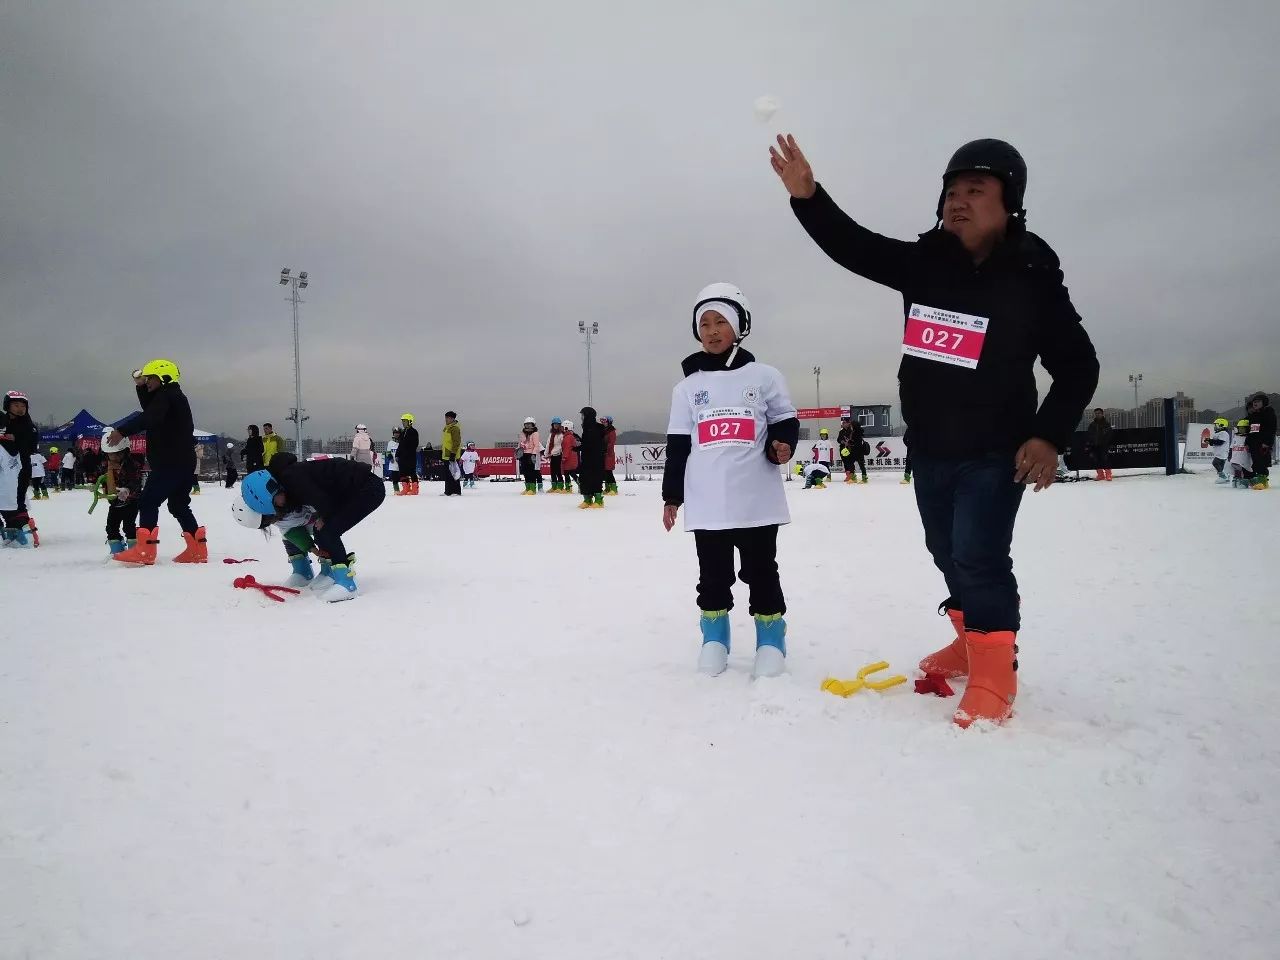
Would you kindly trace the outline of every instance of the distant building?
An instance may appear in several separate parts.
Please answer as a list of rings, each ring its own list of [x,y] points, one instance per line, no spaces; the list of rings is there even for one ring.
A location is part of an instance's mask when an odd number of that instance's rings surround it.
[[[891,406],[887,404],[872,404],[868,405],[854,404],[848,404],[850,411],[851,418],[862,425],[865,437],[887,437],[895,435],[891,415]]]

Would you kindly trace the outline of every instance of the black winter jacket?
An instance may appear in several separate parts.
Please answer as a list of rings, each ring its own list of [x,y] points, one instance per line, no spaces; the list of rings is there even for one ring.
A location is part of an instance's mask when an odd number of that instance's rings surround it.
[[[250,436],[246,441],[240,452],[241,459],[245,461],[246,471],[254,472],[263,468],[264,452],[264,445],[261,436]]]
[[[852,272],[901,292],[907,317],[913,304],[984,318],[987,330],[981,357],[975,369],[903,354],[899,370],[901,408],[911,452],[948,459],[962,459],[996,453],[1011,453],[1030,437],[1040,437],[1063,450],[1097,386],[1099,369],[1095,350],[1070,299],[1055,252],[1018,221],[1011,221],[1008,235],[987,260],[977,266],[955,236],[936,229],[911,242],[882,237],[853,221],[819,185],[813,198],[791,200],[793,211],[807,232],[832,259]],[[1054,381],[1039,410],[1034,367],[1037,357]]]
[[[575,447],[580,456],[579,472],[591,477],[603,475],[605,459],[605,431],[593,412],[588,416],[584,411],[584,418]]]
[[[30,457],[37,450],[39,433],[29,413],[19,417],[9,412],[0,411],[0,435],[8,435],[13,438],[10,444],[14,452],[20,457],[22,470],[30,470]]]
[[[135,387],[142,410],[116,429],[125,437],[144,432],[147,434],[147,461],[152,468],[181,468],[194,472],[196,460],[193,444],[193,418],[188,400],[177,383],[169,383],[152,392],[140,385]]]
[[[1274,447],[1276,439],[1277,421],[1275,409],[1270,406],[1269,398],[1263,398],[1260,410],[1246,414],[1250,424],[1259,424],[1259,432],[1262,444],[1268,447]]]
[[[837,438],[838,450],[849,449],[850,459],[857,459],[864,456],[862,449],[864,438],[864,432],[861,423],[852,423],[848,426],[840,429]]]
[[[282,452],[275,455],[267,468],[287,497],[287,504],[280,512],[286,513],[304,506],[310,506],[324,519],[329,519],[363,486],[369,485],[372,479],[381,488],[381,479],[371,472],[367,465],[341,458],[301,462],[291,453]]]
[[[1089,448],[1097,450],[1105,450],[1111,447],[1113,433],[1111,425],[1105,419],[1101,421],[1091,420],[1087,429],[1087,444]]]
[[[415,472],[417,465],[419,438],[418,431],[413,426],[403,429],[397,452],[397,458],[401,472]]]

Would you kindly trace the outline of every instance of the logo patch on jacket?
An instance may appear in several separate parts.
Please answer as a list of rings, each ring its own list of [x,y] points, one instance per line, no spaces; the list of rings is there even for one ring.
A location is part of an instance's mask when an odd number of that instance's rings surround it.
[[[744,403],[754,406],[759,404],[760,400],[760,388],[757,386],[749,386],[743,390],[742,398]]]
[[[698,390],[693,397],[693,403],[699,406],[708,404],[710,400],[709,391],[705,390]]]

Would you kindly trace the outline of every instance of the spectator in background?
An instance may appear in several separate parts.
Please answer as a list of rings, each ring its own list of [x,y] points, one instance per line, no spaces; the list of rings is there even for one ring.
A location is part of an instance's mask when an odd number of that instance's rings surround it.
[[[445,470],[445,496],[461,495],[462,489],[460,480],[461,468],[458,460],[462,452],[462,433],[455,411],[447,411],[444,416],[445,425],[442,431],[442,454]]]
[[[272,458],[283,449],[283,439],[274,432],[272,423],[263,423],[264,435],[262,439],[263,451],[263,467],[269,466]],[[302,452],[298,450],[298,456],[301,457]]]
[[[61,490],[61,474],[62,454],[58,446],[50,446],[46,467],[47,472],[46,485],[46,492],[50,489]]]
[[[73,447],[67,451],[66,455],[62,458],[61,481],[61,489],[65,491],[74,489],[75,483],[75,470],[77,458]]]
[[[845,472],[845,483],[858,483],[857,473],[860,466],[862,483],[868,483],[865,457],[867,450],[862,424],[849,417],[842,417],[840,429],[837,436],[837,443]]]
[[[193,477],[193,482],[191,491],[192,495],[200,495],[201,491],[200,486],[200,475],[202,471],[204,452],[204,445],[197,439],[193,438],[193,443],[195,455],[195,471]]]
[[[1109,481],[1113,480],[1109,462],[1109,450],[1112,444],[1113,432],[1102,408],[1095,408],[1093,418],[1088,427],[1086,444],[1095,463],[1096,479],[1100,481]]]
[[[614,471],[616,464],[616,431],[612,416],[606,416],[601,419],[604,426],[604,438],[605,444],[603,482],[605,495],[618,495],[619,491]]]
[[[1270,406],[1270,399],[1266,393],[1259,391],[1249,397],[1246,403],[1246,411],[1250,426],[1247,441],[1247,446],[1252,459],[1253,476],[1252,489],[1264,490],[1269,488],[1269,470],[1275,445],[1277,422],[1275,410]]]
[[[399,488],[400,473],[398,455],[399,442],[402,434],[400,428],[394,428],[386,448],[387,470],[395,495],[399,494]]]
[[[225,487],[229,489],[233,488],[238,478],[237,470],[230,451],[234,449],[234,444],[228,441],[227,445],[228,451],[223,457],[224,477]]]
[[[357,423],[353,437],[350,456],[353,461],[366,465],[372,470],[374,463],[374,457],[373,442],[366,425]]]
[[[247,428],[249,434],[240,452],[240,459],[244,461],[246,473],[251,473],[264,468],[264,445],[257,426],[251,424]]]
[[[401,437],[397,450],[403,487],[397,495],[417,496],[419,483],[417,469],[419,435],[413,424],[415,419],[412,413],[405,413],[401,419]]]

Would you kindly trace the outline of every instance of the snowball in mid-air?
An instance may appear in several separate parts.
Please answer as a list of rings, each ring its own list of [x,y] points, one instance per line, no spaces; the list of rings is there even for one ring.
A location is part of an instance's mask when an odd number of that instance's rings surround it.
[[[770,120],[780,107],[780,101],[775,97],[766,95],[758,97],[754,103],[754,112],[757,119],[761,122],[766,122]]]

